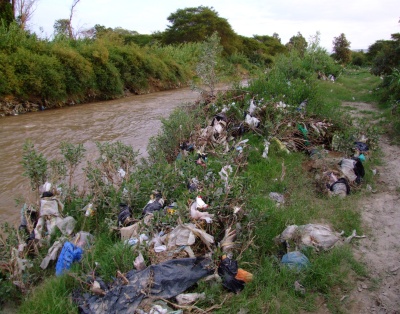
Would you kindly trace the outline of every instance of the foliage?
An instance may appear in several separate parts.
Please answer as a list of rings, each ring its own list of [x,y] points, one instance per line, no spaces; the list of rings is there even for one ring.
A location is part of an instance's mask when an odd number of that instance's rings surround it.
[[[351,54],[351,61],[352,65],[358,66],[362,67],[367,65],[367,55],[362,51],[352,51]]]
[[[162,36],[164,44],[172,44],[190,42],[200,42],[211,36],[216,31],[221,39],[221,43],[224,48],[224,52],[228,55],[234,53],[240,42],[238,37],[234,32],[226,19],[219,17],[218,13],[213,9],[205,6],[201,6],[197,7],[192,7],[183,9],[179,9],[167,18],[170,24]]]
[[[222,47],[220,44],[220,39],[216,31],[215,33],[206,40],[202,45],[199,57],[199,61],[196,67],[196,71],[197,75],[201,80],[201,84],[205,85],[208,90],[202,90],[202,94],[206,93],[205,97],[209,96],[213,97],[215,91],[216,85],[218,82],[217,67],[219,56],[222,51]]]
[[[8,27],[14,20],[14,19],[11,2],[7,0],[0,0],[0,24],[2,24],[6,27]]]
[[[34,147],[34,144],[28,140],[23,144],[22,164],[24,171],[23,175],[29,178],[32,190],[39,192],[39,187],[46,182],[47,176],[47,168],[48,162],[42,153],[38,152]]]
[[[286,45],[287,49],[290,50],[295,50],[301,55],[299,56],[303,56],[307,48],[308,44],[306,40],[299,31],[297,34],[297,35],[291,37]]]
[[[347,40],[345,34],[342,32],[339,36],[334,38],[333,43],[333,47],[334,57],[335,59],[343,64],[348,64],[351,60],[351,51],[349,48],[351,43]]]
[[[84,156],[85,151],[86,151],[82,144],[77,144],[75,145],[71,143],[66,142],[62,142],[60,146],[61,154],[64,156],[65,162],[69,171],[69,189],[73,188],[72,187],[72,184],[73,176],[77,166],[82,160]]]

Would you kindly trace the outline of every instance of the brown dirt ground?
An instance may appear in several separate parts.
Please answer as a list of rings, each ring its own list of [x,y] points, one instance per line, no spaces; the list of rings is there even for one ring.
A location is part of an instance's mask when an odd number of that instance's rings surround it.
[[[357,205],[361,212],[366,238],[358,241],[355,250],[355,256],[367,266],[369,278],[358,278],[357,287],[348,297],[342,300],[347,303],[346,307],[350,313],[400,313],[400,148],[396,145],[391,145],[389,137],[381,136],[379,145],[383,155],[382,159],[383,164],[377,168],[376,190],[363,198]],[[364,111],[379,112],[373,105],[365,103],[352,103],[342,104],[351,108],[350,112],[353,116],[362,117]],[[368,124],[368,118],[364,119]]]

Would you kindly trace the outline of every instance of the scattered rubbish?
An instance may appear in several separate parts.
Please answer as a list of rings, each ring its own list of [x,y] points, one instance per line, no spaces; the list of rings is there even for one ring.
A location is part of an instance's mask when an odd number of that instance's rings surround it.
[[[250,128],[258,128],[260,124],[260,120],[255,117],[250,116],[252,115],[246,114],[245,121],[246,124],[250,126]]]
[[[134,266],[138,271],[142,270],[146,268],[145,261],[143,256],[142,253],[138,253],[140,254],[135,258],[134,262]]]
[[[252,116],[253,116],[253,115],[255,112],[257,108],[258,107],[254,104],[254,100],[252,98],[250,101],[250,105],[248,111],[249,115]]]
[[[298,251],[292,251],[294,252],[289,252],[282,257],[281,263],[291,269],[299,271],[309,266],[310,262],[308,258],[302,253]]]
[[[90,314],[107,313],[134,313],[144,298],[161,298],[168,299],[177,296],[185,291],[199,280],[213,273],[212,262],[210,259],[202,258],[186,258],[182,259],[175,259],[149,266],[142,271],[131,270],[125,276],[129,283],[125,285],[122,279],[117,279],[106,291],[104,296],[84,294],[78,298],[79,309],[84,313]]]
[[[122,203],[119,204],[120,210],[118,217],[118,226],[125,226],[127,220],[131,217],[132,211],[131,207],[126,204]]]
[[[313,247],[318,250],[328,250],[332,248],[337,242],[341,240],[341,234],[333,231],[328,225],[311,224],[296,226],[298,225],[291,225],[286,228],[276,239],[282,243],[289,241],[294,241],[297,246],[301,249],[303,247]]]
[[[331,195],[336,195],[343,198],[344,197],[349,194],[350,194],[350,187],[348,182],[346,178],[342,178],[338,179],[332,172],[330,173],[329,174],[329,183],[327,186],[331,193]]]
[[[85,216],[87,217],[92,216],[94,216],[95,212],[95,209],[93,208],[93,204],[91,203],[88,204],[81,210],[85,212]]]
[[[196,198],[196,201],[193,202],[190,207],[190,212],[191,218],[198,220],[200,219],[204,220],[208,223],[211,223],[214,216],[214,214],[211,214],[207,212],[201,212],[197,209],[200,208],[204,208],[204,203],[201,198]],[[197,202],[198,199],[201,200],[199,204]],[[207,207],[205,207],[206,209],[208,206],[207,204]]]
[[[369,149],[368,145],[364,142],[360,142],[360,141],[358,142],[354,142],[355,146],[356,149],[361,152],[367,152]]]
[[[220,176],[222,181],[225,183],[225,188],[226,190],[229,186],[228,182],[229,176],[232,172],[233,171],[231,165],[227,165],[223,167],[219,173]]]
[[[199,300],[204,300],[205,298],[205,294],[204,292],[202,293],[192,293],[180,294],[176,296],[176,299],[179,305],[188,305],[193,303]]]
[[[207,233],[203,230],[198,228],[193,224],[189,223],[187,224],[181,224],[176,227],[169,233],[162,238],[162,242],[167,244],[167,248],[171,248],[175,246],[190,246],[195,243],[196,237],[200,238],[205,245],[211,250],[211,246],[214,242],[214,237]]]
[[[264,158],[268,158],[268,154],[270,143],[268,140],[264,140],[264,148],[265,146],[262,156]]]
[[[62,248],[66,239],[65,237],[61,237],[59,240],[55,241],[51,247],[49,248],[48,253],[41,263],[40,266],[42,269],[46,269],[51,261],[55,261],[57,258],[59,252]]]
[[[149,202],[146,205],[143,210],[143,215],[151,214],[156,211],[158,211],[162,209],[164,204],[164,200],[160,191],[154,191]]]
[[[286,146],[278,139],[275,137],[274,137],[270,140],[277,144],[279,150],[284,152],[288,154],[290,153]]]
[[[343,158],[339,164],[342,172],[350,182],[354,182],[354,181],[359,184],[361,182],[361,178],[364,177],[365,173],[364,168],[361,161],[358,158],[352,159]]]
[[[272,200],[276,201],[278,204],[278,205],[286,203],[285,202],[284,197],[285,196],[281,194],[276,192],[270,192],[269,194],[269,198]]]
[[[304,286],[300,283],[301,282],[295,281],[294,286],[296,292],[301,292],[299,293],[304,295],[305,294],[305,290]]]
[[[196,178],[192,178],[188,184],[188,188],[190,192],[196,192],[198,189],[199,184],[199,180]]]
[[[72,265],[72,263],[76,261],[80,261],[81,258],[83,253],[83,250],[72,243],[67,241],[64,244],[56,265],[56,275],[59,276],[66,272],[68,270],[69,270]]]
[[[226,256],[223,256],[222,260],[219,265],[218,269],[218,273],[222,280],[222,285],[229,290],[235,293],[238,293],[244,289],[245,283],[252,280],[252,274],[242,269],[241,269],[239,273],[238,262]]]

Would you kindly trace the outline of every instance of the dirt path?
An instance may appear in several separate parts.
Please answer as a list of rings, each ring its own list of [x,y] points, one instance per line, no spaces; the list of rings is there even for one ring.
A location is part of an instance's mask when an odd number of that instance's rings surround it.
[[[382,136],[379,145],[383,155],[383,162],[382,166],[377,167],[376,190],[362,199],[358,205],[361,211],[366,238],[358,242],[355,252],[357,258],[364,262],[368,266],[369,278],[357,281],[357,289],[349,295],[349,313],[400,313],[400,148],[395,145],[390,145],[390,141],[386,136]],[[367,124],[370,116],[367,112],[379,112],[373,105],[364,103],[345,103],[342,105],[350,107],[352,115],[359,117],[363,115]]]

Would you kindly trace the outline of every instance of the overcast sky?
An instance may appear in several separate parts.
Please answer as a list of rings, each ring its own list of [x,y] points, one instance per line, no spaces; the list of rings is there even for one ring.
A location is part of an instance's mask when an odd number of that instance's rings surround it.
[[[167,17],[178,9],[203,5],[214,8],[220,17],[227,19],[233,29],[237,34],[249,37],[256,35],[270,35],[278,33],[284,45],[291,37],[299,32],[309,41],[310,36],[315,35],[318,30],[321,35],[321,45],[331,52],[333,39],[343,33],[351,43],[351,49],[366,49],[377,40],[384,39],[390,39],[390,34],[400,32],[400,0],[394,0],[248,0],[205,0],[201,1],[193,0],[81,0],[74,9],[73,26],[76,30],[81,29],[86,29],[98,24],[113,28],[118,27],[136,31],[142,34],[150,34],[156,31],[164,31],[168,25]],[[30,29],[43,36],[50,37],[53,33],[53,27],[55,20],[69,18],[70,10],[73,0],[38,0],[37,6],[30,24]]]

